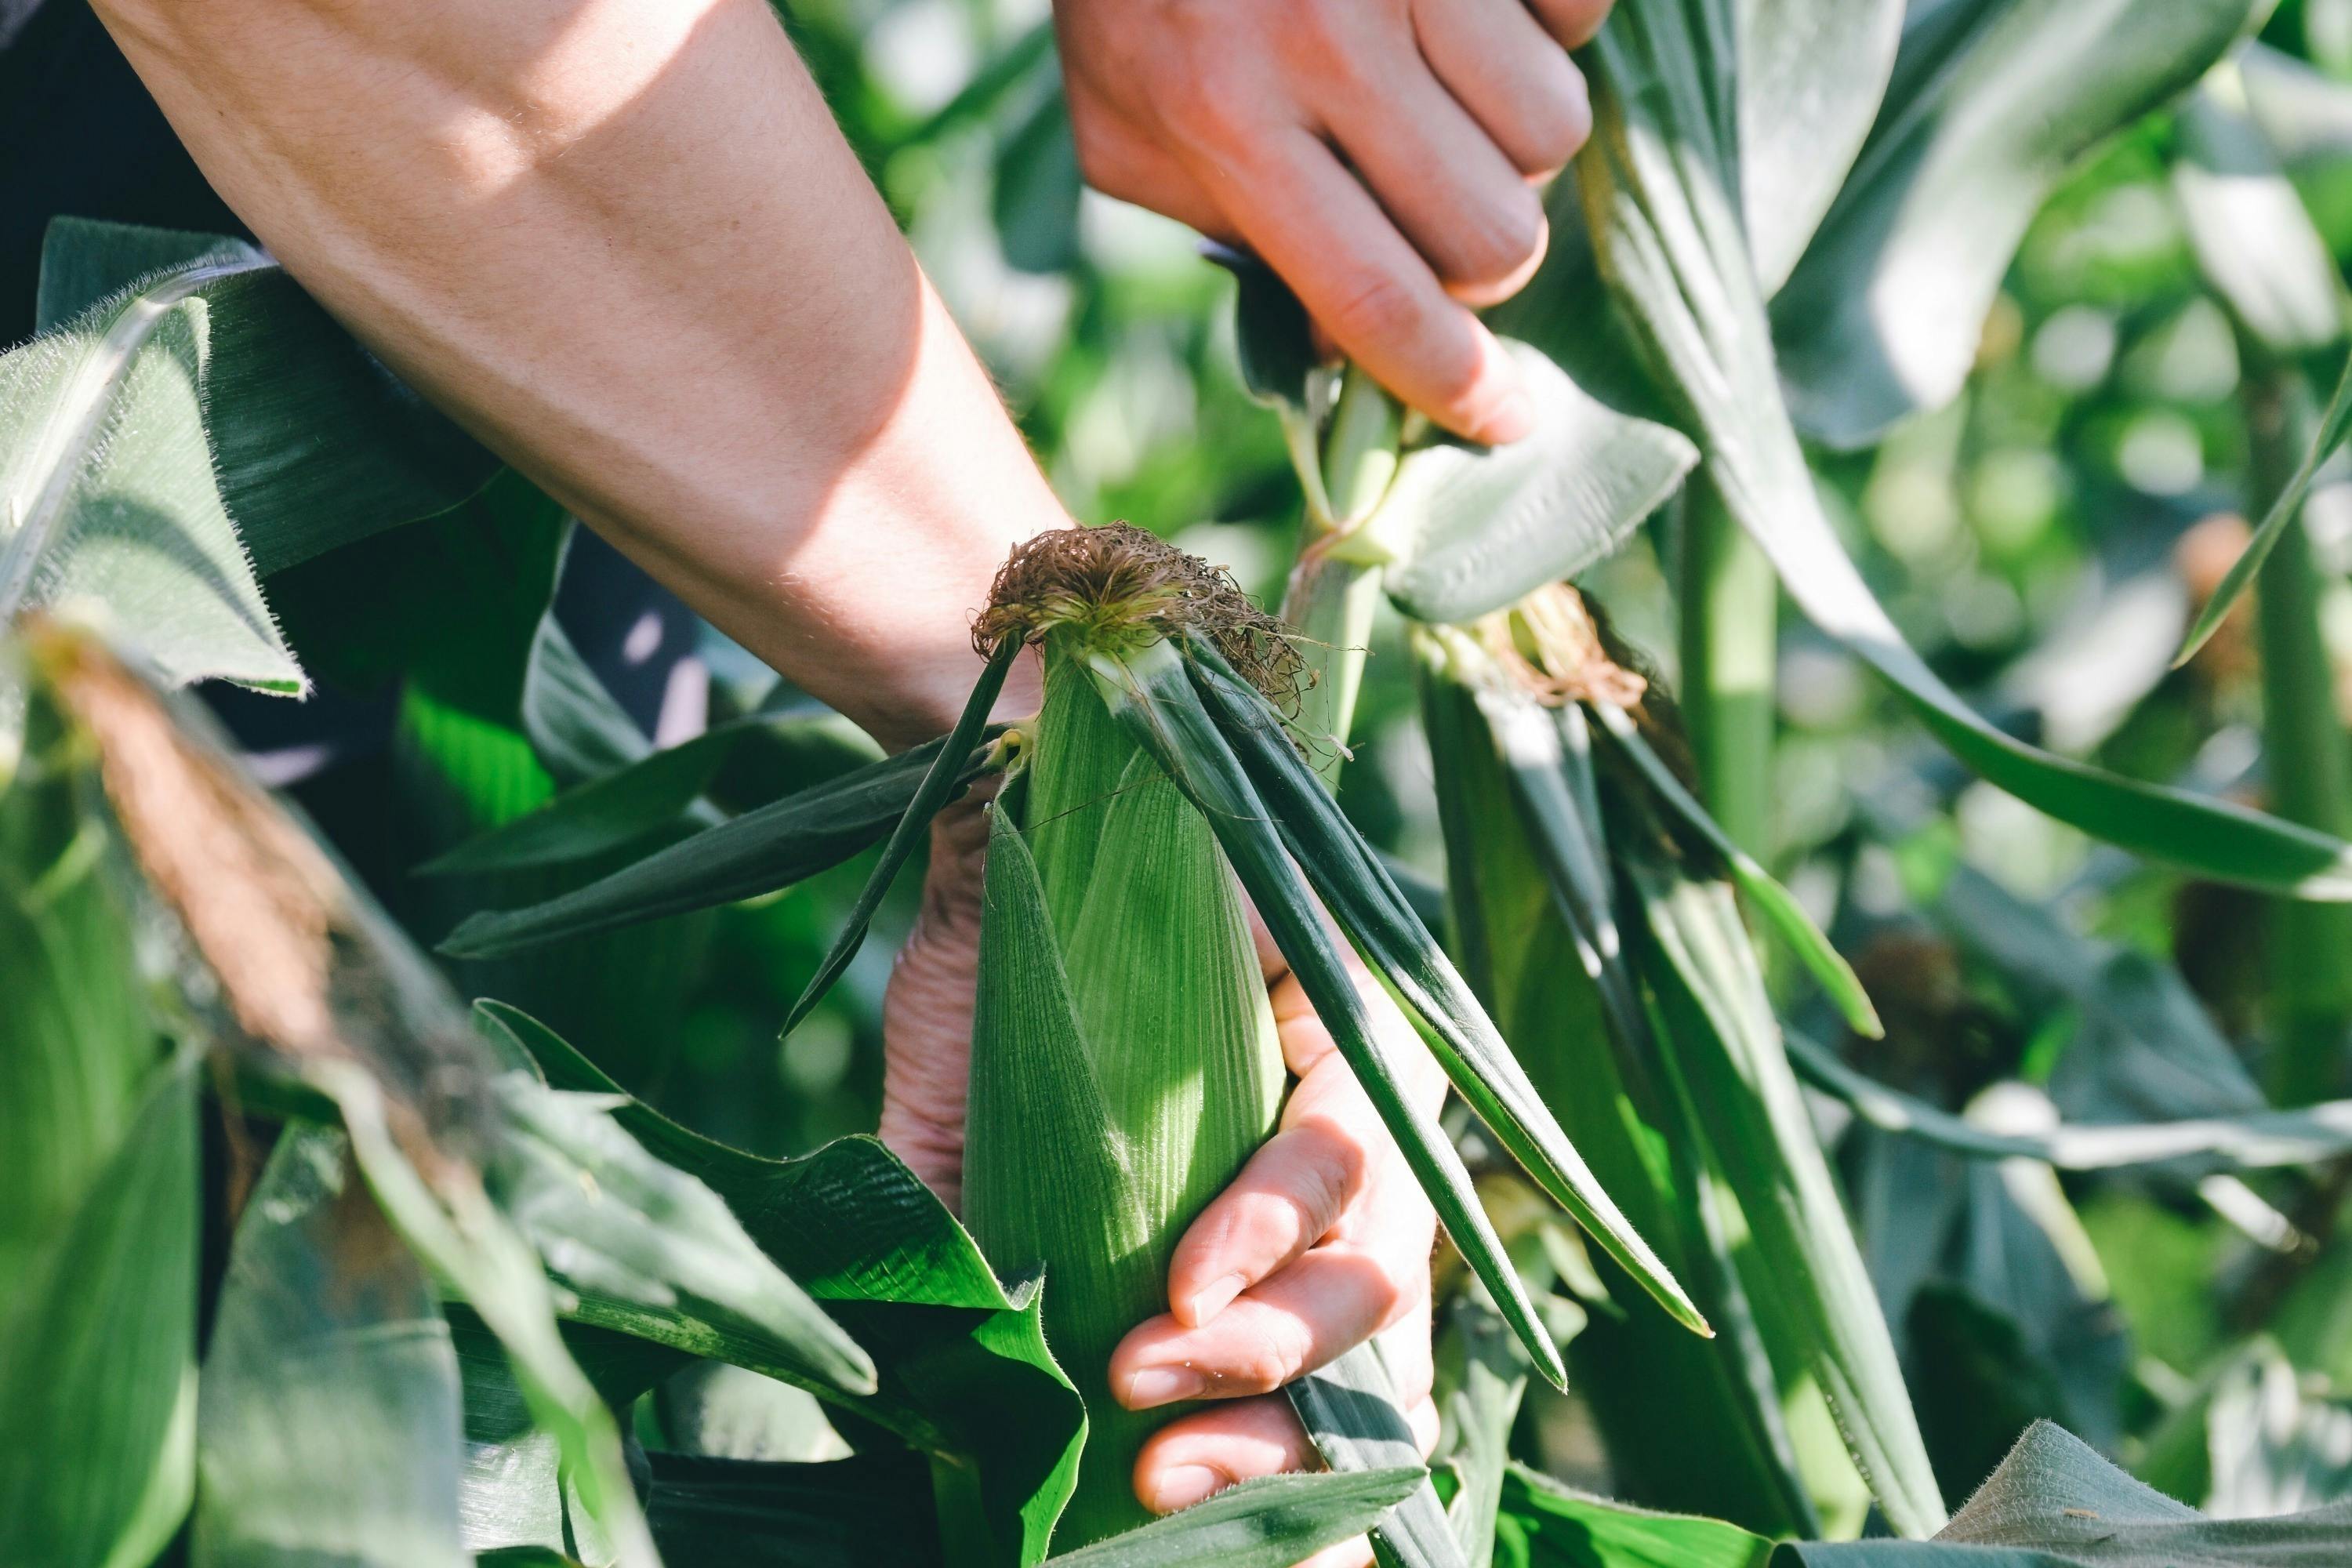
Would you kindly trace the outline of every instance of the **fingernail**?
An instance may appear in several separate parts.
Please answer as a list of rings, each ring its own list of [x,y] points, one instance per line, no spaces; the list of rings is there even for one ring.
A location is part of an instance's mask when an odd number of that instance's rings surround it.
[[[1197,1396],[1202,1392],[1204,1384],[1198,1373],[1187,1368],[1169,1367],[1148,1367],[1138,1372],[1129,1379],[1122,1403],[1130,1410],[1139,1411]]]
[[[1246,1285],[1246,1279],[1241,1274],[1229,1274],[1221,1278],[1201,1290],[1192,1299],[1189,1308],[1192,1326],[1198,1327],[1205,1324],[1230,1305]]]
[[[1502,445],[1518,440],[1532,433],[1536,421],[1536,410],[1532,397],[1522,388],[1508,393],[1483,425],[1479,437],[1487,445]]]
[[[1222,1473],[1205,1467],[1187,1465],[1174,1468],[1160,1476],[1148,1505],[1156,1512],[1170,1513],[1202,1501],[1224,1487],[1228,1480]]]

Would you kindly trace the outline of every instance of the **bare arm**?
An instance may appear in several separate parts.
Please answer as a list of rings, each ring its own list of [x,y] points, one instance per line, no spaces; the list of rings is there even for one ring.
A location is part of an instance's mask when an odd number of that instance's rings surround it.
[[[945,730],[977,673],[965,626],[1013,542],[1066,520],[774,18],[761,0],[99,0],[98,10],[216,188],[296,277],[404,374],[739,641],[895,746]]]

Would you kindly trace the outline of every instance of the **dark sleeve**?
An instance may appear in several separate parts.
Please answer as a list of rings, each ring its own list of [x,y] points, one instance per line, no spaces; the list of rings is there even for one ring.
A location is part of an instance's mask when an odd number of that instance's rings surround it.
[[[12,343],[31,334],[41,241],[49,219],[64,214],[242,237],[247,232],[210,187],[85,0],[0,0],[0,344]]]

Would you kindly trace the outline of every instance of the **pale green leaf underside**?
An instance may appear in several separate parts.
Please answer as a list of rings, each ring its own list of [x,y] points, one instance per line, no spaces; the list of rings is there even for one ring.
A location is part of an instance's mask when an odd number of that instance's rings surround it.
[[[2179,153],[2172,167],[2173,184],[2200,269],[2246,330],[2272,353],[2289,357],[2325,348],[2341,340],[2346,331],[2346,291],[2327,246],[2247,105],[2245,76],[2233,62],[2219,65],[2182,104],[2176,120]]]
[[[266,263],[249,250],[182,268],[95,306],[73,321],[0,357],[0,620],[29,608],[54,607],[94,619],[114,637],[141,650],[162,678],[175,684],[215,676],[272,690],[300,691],[304,678],[273,623],[216,480],[202,414],[212,324],[204,289]]]
[[[1399,556],[1384,579],[1391,598],[1405,615],[1426,623],[1461,623],[1502,609],[1544,584],[1574,576],[1615,550],[1669,496],[1697,460],[1697,450],[1678,431],[1612,410],[1581,390],[1549,359],[1524,343],[1506,342],[1538,411],[1533,434],[1506,447],[1476,448],[1445,442],[1408,456],[1370,527]]]
[[[1940,405],[1958,392],[1973,361],[1982,323],[2031,218],[2061,177],[2084,153],[2190,84],[2228,48],[2248,19],[2252,0],[1949,0],[1913,8],[1884,110],[1848,183],[1775,305],[1775,321],[1792,408],[1806,431],[1839,447],[1864,446],[1908,414]]]
[[[467,1562],[457,1506],[462,1459],[457,1362],[430,1277],[393,1236],[350,1169],[345,1139],[333,1129],[297,1125],[282,1137],[241,1215],[200,1386],[198,1429],[199,1498],[192,1557],[198,1568],[293,1568],[326,1559],[355,1568],[458,1568]]]

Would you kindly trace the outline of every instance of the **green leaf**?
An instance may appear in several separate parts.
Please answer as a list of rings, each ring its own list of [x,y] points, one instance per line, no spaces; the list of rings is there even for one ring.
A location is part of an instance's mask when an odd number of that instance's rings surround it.
[[[691,1564],[727,1564],[730,1568],[938,1568],[942,1562],[938,1521],[926,1503],[927,1478],[910,1455],[884,1453],[819,1463],[751,1462],[656,1453],[651,1455],[652,1488],[649,1510],[657,1542],[672,1561]]]
[[[2253,582],[2254,576],[2295,518],[2326,462],[2352,437],[2352,362],[2348,360],[2321,419],[2312,447],[2271,506],[2245,548],[2197,616],[2174,658],[2175,668],[2187,661],[2208,640]]]
[[[927,843],[933,818],[964,787],[963,761],[980,742],[1010,669],[1024,650],[1019,639],[1011,639],[994,652],[955,724],[924,773],[904,814],[892,831],[833,945],[785,1018],[779,1034],[789,1036],[817,1005],[861,949],[872,918],[896,877],[918,847]]]
[[[27,609],[73,604],[137,646],[161,677],[173,684],[220,677],[264,689],[298,694],[307,682],[272,621],[215,474],[204,418],[212,344],[211,289],[269,264],[247,247],[220,247],[101,300],[67,322],[0,357],[0,625]]]
[[[2244,79],[2249,106],[2276,154],[2292,167],[2324,165],[2352,151],[2352,86],[2287,53],[2254,40],[2242,47],[2236,57]]]
[[[204,284],[210,346],[203,385],[203,417],[222,498],[257,573],[263,575],[385,529],[446,511],[482,487],[499,468],[499,460],[392,375],[271,261],[219,237],[63,216],[49,224],[42,251],[37,321],[44,331],[60,329],[103,300],[162,270],[181,268],[209,255],[236,254],[257,264]]]
[[[1034,1279],[1007,1292],[979,1249],[932,1192],[873,1138],[845,1138],[798,1160],[768,1161],[702,1138],[620,1094],[611,1079],[546,1029],[497,1004],[485,1004],[529,1049],[556,1088],[620,1098],[613,1116],[657,1159],[698,1177],[722,1196],[755,1242],[874,1357],[881,1388],[849,1406],[930,1455],[944,1528],[962,1534],[979,1562],[1008,1567],[1039,1558],[1076,1473],[1086,1419],[1077,1395],[1045,1348]]]
[[[1790,595],[1814,623],[1885,677],[1933,733],[1976,773],[2040,810],[2109,842],[2208,877],[2306,898],[2352,899],[2352,845],[2234,805],[2132,782],[2018,742],[1975,714],[1907,645],[1862,579],[1824,514],[1780,395],[1738,218],[1726,193],[1736,152],[1723,143],[1685,3],[1706,19],[1727,0],[1653,0],[1619,15],[1643,19],[1638,29],[1612,25],[1587,52],[1601,132],[1576,165],[1601,265],[1656,364],[1685,402],[1723,501],[1767,554]],[[2171,48],[2198,28],[2124,28],[2122,47],[2134,61],[2160,36]],[[2019,13],[2063,9],[2068,18],[2103,16],[2115,0],[2055,6],[2017,0]],[[1984,7],[1945,4],[1929,15],[1946,19]],[[2048,118],[2020,107],[2019,123],[2040,127]],[[1840,300],[1866,298],[1841,278]]]
[[[1585,394],[1556,363],[1525,343],[1505,342],[1536,405],[1537,425],[1528,437],[1492,449],[1444,440],[1408,454],[1370,528],[1398,557],[1386,574],[1388,595],[1407,616],[1427,623],[1464,623],[1506,607],[1547,584],[1575,576],[1615,551],[1671,494],[1697,460],[1696,448],[1672,428],[1619,413]]]
[[[2027,1133],[1991,1131],[1866,1078],[1817,1043],[1791,1034],[1786,1043],[1795,1070],[1816,1088],[1852,1107],[1864,1121],[1883,1131],[1916,1136],[1960,1153],[1986,1159],[2026,1158],[2080,1172],[2189,1161],[2200,1168],[2263,1169],[2319,1163],[2352,1151],[2352,1100],[2299,1109],[2139,1123],[2074,1123]]]
[[[198,1568],[294,1568],[325,1560],[363,1568],[454,1568],[467,1562],[458,1514],[461,1416],[457,1363],[430,1278],[398,1241],[350,1172],[346,1140],[328,1128],[293,1126],[281,1137],[239,1220],[200,1384],[196,1458],[201,1482],[191,1558]]]
[[[576,1492],[581,1514],[611,1550],[607,1561],[632,1568],[652,1568],[660,1561],[631,1488],[614,1415],[566,1349],[556,1325],[553,1302],[541,1260],[505,1218],[469,1184],[446,1182],[436,1191],[412,1163],[393,1133],[380,1088],[363,1069],[341,1064],[313,1070],[313,1080],[337,1100],[359,1164],[378,1204],[409,1246],[457,1290],[499,1339],[536,1424],[554,1436],[568,1483]]]
[[[545,1259],[551,1273],[577,1299],[565,1316],[849,1397],[875,1392],[875,1371],[866,1354],[756,1247],[720,1199],[698,1180],[654,1158],[613,1121],[604,1101],[586,1094],[548,1089],[530,1072],[502,1074],[496,1086],[504,1132],[488,1171],[495,1198]],[[506,1028],[501,1013],[481,1014],[489,1028]]]
[[[557,620],[551,594],[541,615],[525,668],[517,719],[537,758],[560,784],[569,785],[597,779],[646,760],[653,752],[653,744],[586,664]]]
[[[1307,311],[1278,275],[1255,256],[1213,244],[1206,249],[1209,258],[1231,271],[1237,280],[1234,317],[1237,356],[1244,387],[1258,402],[1302,416],[1311,416],[1317,401],[1311,386],[1320,363]]]
[[[1769,1534],[1806,1533],[1817,1528],[1753,1310],[1731,1265],[1722,1183],[1707,1178],[1687,1108],[1663,1085],[1647,1010],[1620,938],[1608,853],[1580,710],[1533,714],[1462,684],[1469,670],[1424,638],[1422,676],[1456,935],[1465,965],[1543,1095],[1612,1194],[1675,1270],[1718,1332],[1704,1342],[1638,1300],[1638,1285],[1598,1258],[1612,1309],[1596,1312],[1569,1349],[1576,1387],[1593,1410],[1621,1488],[1649,1505],[1723,1514]],[[1504,740],[1513,712],[1532,721],[1517,742]]]
[[[7,975],[7,1000],[0,1007],[0,1319],[16,1308],[38,1260],[75,1222],[91,1184],[112,1161],[144,1098],[162,1053],[133,947],[135,907],[106,823],[100,779],[47,696],[36,687],[28,702],[23,754],[11,772],[0,766],[0,974]],[[0,641],[0,658],[15,651]]]
[[[1198,1094],[1121,1095],[1109,1087],[1115,1065],[1094,1047],[1087,1029],[1102,1014],[1082,1014],[1035,862],[1023,835],[1003,813],[992,811],[977,997],[974,1011],[964,1168],[964,1213],[974,1238],[1000,1270],[1042,1270],[1048,1281],[1044,1326],[1087,1407],[1085,1455],[1074,1489],[1054,1527],[1057,1542],[1080,1544],[1118,1533],[1149,1517],[1131,1483],[1141,1445],[1172,1413],[1124,1411],[1106,1377],[1111,1352],[1130,1328],[1165,1305],[1167,1262],[1178,1234],[1164,1166],[1132,1160],[1162,1109],[1200,1115]],[[1234,1168],[1204,1118],[1203,1163]],[[1263,1141],[1272,1103],[1240,1118],[1252,1143]],[[1171,1043],[1160,1029],[1132,1043],[1139,1055]],[[1181,1124],[1162,1147],[1192,1150]],[[1145,787],[1113,803],[1122,812],[1142,803]]]
[[[1945,1512],[1885,1319],[1786,1055],[1753,952],[1727,886],[1691,881],[1644,847],[1628,844],[1621,860],[1642,907],[1636,959],[1659,1005],[1673,1079],[1695,1107],[1713,1159],[1738,1200],[1754,1237],[1754,1267],[1747,1283],[1799,1336],[1794,1349],[1822,1391],[1860,1471],[1897,1531],[1922,1537],[1942,1525]]]
[[[465,1461],[458,1499],[467,1551],[532,1549],[560,1552],[596,1568],[609,1568],[615,1555],[609,1534],[583,1508],[579,1489],[567,1477],[559,1435],[543,1426],[500,1342],[467,1306],[452,1301],[446,1309],[462,1384]],[[643,1394],[691,1361],[684,1352],[575,1324],[564,1328],[563,1345],[604,1406],[629,1411]]]
[[[1940,406],[1957,393],[1974,360],[1982,324],[2032,217],[2069,169],[2112,135],[2191,85],[2234,41],[2254,9],[2248,0],[1949,0],[1912,8],[1879,121],[1837,201],[1773,308],[1782,365],[1798,420],[1808,432],[1839,447],[1864,447],[1913,411]]]
[[[2273,1519],[2212,1520],[2136,1481],[2065,1431],[2043,1421],[2033,1426],[1942,1533],[1931,1542],[1868,1541],[1783,1546],[1780,1558],[1792,1568],[2176,1568],[2185,1564],[2262,1563],[2267,1568],[2318,1568],[2341,1563],[2352,1546],[2352,1502]]]
[[[1080,262],[1079,220],[1083,184],[1066,100],[1049,72],[1046,88],[1034,110],[1003,140],[997,153],[992,196],[993,226],[1009,265],[1023,271],[1047,274],[1067,271]]]
[[[1709,1519],[1647,1511],[1579,1492],[1524,1466],[1514,1463],[1506,1478],[1501,1500],[1501,1547],[1496,1561],[1515,1568],[1766,1568],[1773,1550],[1772,1542],[1735,1526]]]
[[[1418,1470],[1422,1455],[1377,1342],[1369,1341],[1286,1386],[1285,1392],[1296,1415],[1331,1471],[1346,1473]],[[1399,1568],[1457,1568],[1466,1558],[1432,1484],[1425,1476],[1422,1483],[1371,1526],[1375,1540]],[[1507,1336],[1496,1318],[1496,1332]]]
[[[2263,1095],[2178,968],[2130,946],[2083,937],[2057,918],[2049,908],[2020,899],[1989,876],[1965,864],[1954,868],[1927,912],[1934,922],[2008,983],[2023,1006],[2044,1015],[2072,1010],[2080,1020],[2051,1078],[2052,1089],[2078,1118],[2107,1122],[2241,1114],[2265,1110]]]
[[[1189,1568],[1210,1562],[1223,1568],[1287,1568],[1321,1548],[1363,1531],[1376,1519],[1426,1481],[1426,1471],[1415,1467],[1340,1474],[1273,1476],[1245,1482],[1129,1533],[1048,1560],[1048,1568]]]
[[[387,1220],[439,1278],[458,1289],[499,1335],[542,1424],[557,1434],[585,1514],[598,1521],[631,1568],[658,1563],[636,1509],[614,1420],[562,1347],[541,1262],[485,1195],[474,1159],[490,1065],[445,982],[225,749],[201,704],[156,696],[86,634],[51,626],[29,645],[37,680],[89,737],[120,832],[161,904],[180,920],[191,955],[215,972],[222,1028],[252,1070],[290,1079],[339,1109],[358,1164]],[[193,1289],[142,1291],[137,1299],[193,1309]],[[116,1334],[117,1342],[168,1347],[171,1334]],[[146,1237],[146,1253],[168,1259],[163,1245]],[[160,1151],[170,1140],[152,1134],[143,1142]],[[185,1436],[194,1443],[193,1389]]]
[[[0,1560],[84,1568],[148,1559],[178,1528],[193,1489],[198,1181],[193,1051],[165,1061],[133,943],[138,915],[86,746],[36,681],[25,714],[23,755],[0,775],[0,1393],[31,1440],[0,1444]]]
[[[1265,805],[1185,671],[1194,666],[1165,642],[1120,661],[1098,656],[1093,666],[1108,707],[1210,822],[1254,905],[1460,1250],[1550,1381],[1559,1386],[1566,1376],[1559,1356],[1478,1203],[1465,1167],[1449,1138],[1403,1091],[1404,1065],[1374,1024]],[[1328,801],[1310,774],[1308,787]]]
[[[714,725],[703,733],[568,791],[535,812],[509,821],[417,868],[418,875],[464,875],[573,863],[636,846],[677,825],[739,751],[756,739],[769,742],[783,753],[804,787],[824,783],[879,758],[871,743],[834,716],[754,713]]]
[[[1850,174],[1880,109],[1903,33],[1904,0],[1738,0],[1738,92],[1743,209],[1759,281],[1768,298],[1785,283]]]
[[[1521,1410],[1528,1382],[1526,1361],[1497,1315],[1488,1306],[1465,1293],[1447,1308],[1448,1327],[1441,1344],[1441,1382],[1446,1418],[1455,1438],[1449,1463],[1457,1485],[1446,1516],[1467,1568],[1489,1568],[1495,1551],[1502,1489],[1508,1470],[1511,1435]]]
[[[1514,1159],[1679,1321],[1702,1335],[1712,1331],[1673,1277],[1596,1182],[1474,994],[1331,797],[1292,746],[1277,711],[1228,668],[1207,639],[1192,636],[1187,661],[1194,684],[1292,856],[1367,963],[1392,986],[1423,1026],[1433,1053],[1454,1087]]]
[[[199,1177],[196,1124],[196,1051],[185,1050],[150,1073],[108,1162],[92,1175],[69,1219],[6,1285],[6,1310],[0,1312],[0,1397],[19,1438],[0,1447],[0,1561],[63,1568],[104,1568],[148,1562],[176,1532],[192,1500],[196,1411],[195,1353]]]
[[[2241,1519],[2274,1516],[2341,1500],[2352,1493],[2352,1451],[2345,1442],[2352,1431],[2352,1405],[2304,1373],[2266,1337],[2221,1371],[2210,1394],[2206,1417],[2210,1462],[2209,1488],[2201,1506],[2225,1517]]]
[[[947,752],[939,740],[708,828],[572,892],[517,910],[479,911],[462,921],[441,944],[441,952],[465,959],[500,956],[574,936],[613,930],[678,913],[710,908],[776,890],[841,863],[882,839],[907,816],[934,763]],[[967,752],[951,786],[966,787],[990,765],[986,750]]]
[[[2249,108],[2245,78],[2234,60],[2217,66],[2183,102],[2176,117],[2179,153],[2170,171],[2192,248],[2207,279],[2248,332],[2272,353],[2288,358],[2328,347],[2345,336],[2347,297],[2333,256]]]
[[[1622,752],[1682,824],[1696,832],[1723,861],[1730,879],[1826,993],[1852,1029],[1867,1038],[1880,1038],[1885,1030],[1854,972],[1786,889],[1731,839],[1650,745],[1628,715],[1614,707],[1596,705],[1593,710]]]

